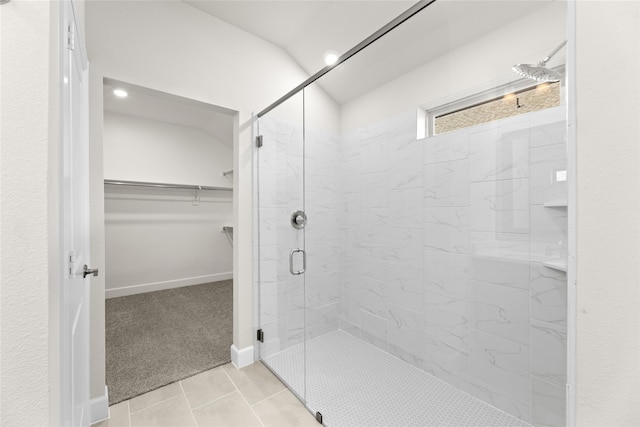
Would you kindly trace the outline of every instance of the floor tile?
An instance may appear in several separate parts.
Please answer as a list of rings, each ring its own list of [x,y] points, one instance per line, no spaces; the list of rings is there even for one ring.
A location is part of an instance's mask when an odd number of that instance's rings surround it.
[[[133,413],[149,407],[175,396],[182,394],[180,384],[176,382],[136,397],[130,400],[130,412]]]
[[[297,398],[289,391],[289,390],[285,390],[255,405],[253,410],[266,427],[315,427],[319,426],[316,420]]]
[[[129,405],[128,400],[120,403],[113,405],[109,407],[109,419],[92,425],[92,427],[130,427],[129,418]]]
[[[156,405],[131,414],[131,427],[197,427],[197,425],[188,403],[184,395],[179,395]]]
[[[199,426],[251,427],[253,426],[262,427],[261,423],[239,392],[236,392],[203,406],[193,411],[195,417]]]
[[[227,375],[222,367],[219,367],[202,373],[186,379],[181,382],[183,389],[191,408],[196,408],[200,406],[213,401],[223,396],[236,391],[236,388]]]
[[[225,369],[236,386],[251,406],[285,389],[285,387],[260,361],[241,369],[237,369],[232,365],[225,365]]]

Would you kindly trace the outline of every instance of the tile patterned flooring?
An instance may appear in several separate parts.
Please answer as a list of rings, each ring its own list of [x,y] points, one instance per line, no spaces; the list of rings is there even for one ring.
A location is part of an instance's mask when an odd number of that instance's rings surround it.
[[[93,427],[207,427],[211,426],[266,427],[318,427],[319,425],[298,399],[259,361],[242,369],[237,369],[230,364],[213,369],[117,404],[110,407],[110,419],[94,424]]]

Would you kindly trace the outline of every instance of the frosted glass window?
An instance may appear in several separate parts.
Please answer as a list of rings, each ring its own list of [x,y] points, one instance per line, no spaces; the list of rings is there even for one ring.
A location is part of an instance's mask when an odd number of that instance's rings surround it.
[[[560,82],[554,83],[544,83],[496,98],[485,101],[460,109],[436,116],[433,124],[434,134],[440,134],[518,115],[553,107],[560,105]]]

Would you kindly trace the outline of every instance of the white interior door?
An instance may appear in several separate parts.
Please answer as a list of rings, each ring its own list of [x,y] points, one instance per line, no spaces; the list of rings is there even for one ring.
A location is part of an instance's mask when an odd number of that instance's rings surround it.
[[[62,39],[61,51],[62,61],[62,130],[63,142],[62,147],[61,184],[62,206],[61,219],[62,223],[61,238],[63,245],[64,267],[61,294],[61,404],[62,426],[88,426],[90,422],[89,405],[89,333],[90,275],[84,274],[85,266],[90,266],[89,249],[89,195],[88,191],[87,70],[86,54],[78,34],[73,3],[69,0],[61,3]]]

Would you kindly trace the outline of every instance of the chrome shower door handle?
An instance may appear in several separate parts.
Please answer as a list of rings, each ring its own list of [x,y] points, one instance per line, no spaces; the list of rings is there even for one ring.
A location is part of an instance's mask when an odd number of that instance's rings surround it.
[[[298,248],[291,251],[289,257],[289,261],[290,273],[293,275],[299,275],[303,274],[306,270],[306,254],[305,250],[301,249]],[[293,262],[294,254],[296,253],[302,253],[302,255],[303,265],[302,270],[296,271],[294,271],[293,266]]]

